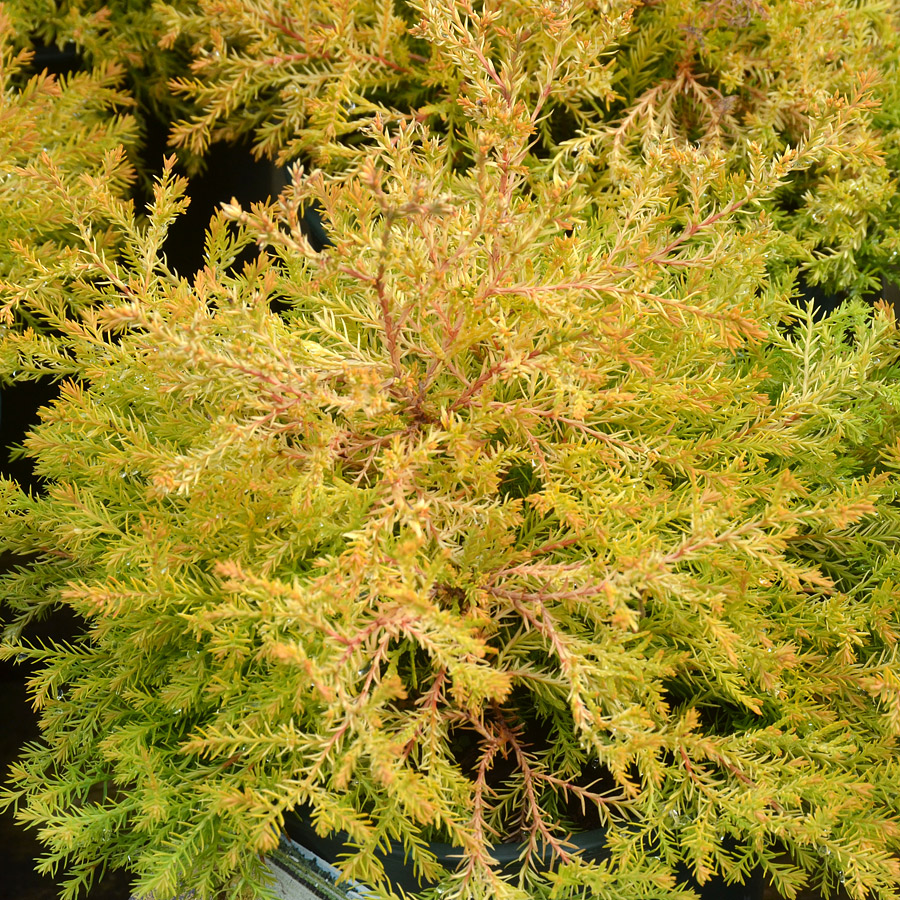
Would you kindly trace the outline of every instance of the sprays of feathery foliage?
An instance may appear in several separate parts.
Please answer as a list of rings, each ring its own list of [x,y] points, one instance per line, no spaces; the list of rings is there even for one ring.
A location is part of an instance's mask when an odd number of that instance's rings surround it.
[[[852,93],[859,78],[870,80],[872,109],[860,110],[842,145],[786,181],[770,203],[781,237],[773,275],[798,265],[809,283],[857,295],[880,289],[880,275],[898,261],[896,170],[900,167],[897,11],[882,0],[701,0],[582,0],[445,4],[442,0],[346,0],[298,3],[281,0],[203,0],[149,3],[133,0],[40,0],[14,3],[16,29],[62,45],[74,41],[92,64],[112,63],[128,70],[130,84],[147,107],[174,120],[171,136],[190,169],[202,165],[202,154],[212,141],[251,139],[257,153],[286,163],[301,156],[330,169],[352,160],[362,127],[376,115],[394,121],[423,121],[448,137],[454,152],[466,158],[465,145],[455,139],[471,123],[485,125],[482,107],[493,95],[461,77],[453,47],[468,35],[494,68],[495,88],[504,81],[537,110],[535,156],[578,168],[588,181],[626,183],[640,166],[642,153],[662,139],[721,151],[733,172],[746,171],[757,143],[768,153],[780,153],[800,139],[834,96]],[[540,98],[554,46],[560,54],[552,93]],[[478,25],[482,6],[491,22]]]
[[[816,88],[787,134],[738,145],[722,140],[689,145],[671,128],[616,162],[613,147],[576,153],[544,120],[609,90],[622,59],[635,68],[632,101],[653,89],[630,23],[645,12],[666,28],[667,3],[631,14],[604,4],[522,3],[472,9],[464,3],[422,4],[369,23],[356,5],[302,6],[326,23],[343,10],[356,58],[337,45],[315,96],[327,105],[338,69],[367,121],[329,134],[308,109],[275,142],[317,140],[331,170],[297,168],[278,201],[249,209],[227,203],[210,223],[204,267],[189,279],[171,272],[161,251],[167,227],[184,207],[187,185],[168,160],[145,218],[105,178],[61,168],[51,151],[16,173],[65,224],[67,246],[43,262],[32,253],[0,299],[11,326],[0,344],[0,378],[55,375],[62,391],[24,444],[47,488],[40,495],[0,482],[0,540],[24,562],[0,581],[8,621],[1,653],[40,663],[31,683],[43,738],[25,749],[4,796],[48,847],[40,869],[64,872],[64,897],[73,897],[109,865],[132,871],[140,894],[263,897],[264,865],[288,809],[307,803],[319,831],[346,830],[354,843],[342,871],[389,893],[374,849],[395,839],[436,886],[424,897],[637,899],[691,896],[672,876],[681,862],[702,882],[715,873],[740,881],[757,865],[786,897],[808,882],[857,897],[897,897],[900,847],[896,469],[900,466],[900,345],[891,309],[853,301],[825,319],[790,303],[795,271],[774,199],[866,145],[877,84],[849,73],[837,96]],[[412,117],[363,80],[378,69],[362,57],[405,45],[408,65],[434,66],[434,113]],[[588,864],[566,843],[580,804],[608,828],[610,859]],[[30,622],[57,605],[83,617],[83,632],[66,645],[31,640]],[[310,202],[322,209],[332,243],[316,254],[299,225]],[[512,876],[492,863],[492,843],[520,839],[525,866]],[[427,847],[436,837],[460,848],[459,867],[442,872]],[[571,48],[585,35],[595,71],[571,64]],[[237,253],[255,242],[258,259],[237,270]],[[849,33],[861,27],[844,3]]]
[[[896,195],[898,80],[897,11],[879,0],[851,3],[846,0],[665,0],[661,2],[485,3],[486,22],[480,25],[479,4],[421,0],[393,3],[352,0],[316,3],[199,0],[194,4],[159,5],[164,47],[180,40],[193,46],[192,70],[171,82],[176,94],[194,102],[195,110],[174,127],[174,143],[199,153],[212,141],[251,135],[258,153],[287,161],[302,153],[331,168],[352,157],[360,126],[376,115],[398,121],[423,120],[446,135],[462,158],[468,153],[453,136],[491,121],[489,106],[511,90],[536,112],[535,149],[599,184],[628,182],[642,166],[642,155],[662,139],[720,152],[731,171],[746,171],[757,143],[767,154],[780,153],[800,140],[834,96],[852,93],[860,77],[871,83],[874,110],[860,109],[841,146],[786,181],[771,204],[781,236],[779,275],[792,265],[801,265],[808,282],[859,292],[880,288],[879,273],[897,261]],[[461,77],[457,53],[468,40],[490,65],[489,84]],[[552,53],[558,52],[552,90],[544,96]]]
[[[132,179],[132,169],[122,148],[134,146],[136,138],[135,122],[127,113],[134,100],[121,90],[121,72],[112,64],[103,64],[91,71],[77,73],[59,80],[43,72],[29,72],[34,53],[28,48],[15,48],[11,40],[14,18],[5,7],[0,9],[0,32],[5,36],[0,49],[0,123],[0,281],[9,292],[42,280],[42,270],[63,267],[70,223],[66,210],[47,204],[47,197],[23,171],[45,156],[52,157],[61,175],[72,178],[87,173],[102,179],[108,188],[124,195]],[[92,203],[83,183],[75,181],[71,191],[82,200],[84,213],[90,219],[98,241],[106,242],[103,217]]]

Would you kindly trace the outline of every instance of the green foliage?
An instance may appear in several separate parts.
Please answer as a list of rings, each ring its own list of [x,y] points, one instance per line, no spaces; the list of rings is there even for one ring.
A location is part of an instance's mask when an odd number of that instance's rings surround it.
[[[445,896],[462,898],[688,897],[672,876],[681,862],[703,883],[714,873],[739,881],[757,864],[786,897],[805,884],[886,900],[900,890],[897,470],[900,465],[900,342],[891,309],[853,301],[824,319],[790,304],[798,247],[779,201],[805,185],[812,211],[828,174],[879,169],[872,84],[855,71],[817,70],[790,32],[784,10],[802,7],[825,38],[847,26],[848,58],[861,65],[870,32],[894,40],[878,8],[832,2],[703,6],[702,39],[678,28],[694,7],[668,2],[634,11],[662,49],[674,41],[729,84],[764,50],[789,83],[762,99],[745,87],[747,140],[677,132],[686,114],[656,128],[679,70],[632,31],[630,11],[603,4],[522,3],[474,9],[461,2],[410,6],[308,4],[293,14],[321,24],[304,50],[280,10],[231,4],[177,19],[206,61],[182,87],[207,104],[205,116],[175,133],[198,143],[255,129],[264,149],[292,154],[320,140],[328,171],[297,167],[278,201],[249,209],[226,203],[210,224],[204,267],[188,279],[169,270],[162,251],[167,228],[185,207],[187,185],[167,162],[146,217],[139,217],[113,180],[63,168],[48,154],[15,171],[60,221],[21,260],[22,272],[2,288],[4,308],[37,326],[6,331],[0,343],[0,378],[54,375],[62,390],[24,444],[47,488],[39,495],[0,481],[0,540],[24,562],[0,580],[8,621],[0,654],[39,661],[31,686],[43,733],[13,768],[5,800],[47,845],[42,871],[66,870],[64,897],[73,897],[106,866],[129,868],[142,895],[265,896],[264,855],[274,849],[285,812],[305,802],[319,831],[346,830],[354,843],[343,872],[387,889],[374,849],[396,839]],[[611,859],[588,864],[565,843],[581,805],[608,828]],[[56,605],[74,610],[84,627],[70,644],[43,644],[28,637],[31,620]],[[607,101],[622,115],[661,85],[633,139],[587,111]],[[299,217],[311,202],[322,208],[332,244],[318,255],[304,237]],[[490,845],[503,838],[523,841],[522,873],[504,876],[493,863]],[[444,873],[426,844],[436,836],[461,849],[458,870]],[[224,83],[252,84],[265,73],[270,90],[251,108]],[[390,64],[401,61],[419,74],[398,94]],[[422,91],[430,106],[418,115],[399,107]],[[329,118],[351,96],[360,117]],[[259,257],[238,269],[238,252],[255,243]]]
[[[302,157],[327,168],[345,166],[375,115],[387,121],[424,121],[450,139],[457,164],[469,156],[456,134],[487,124],[494,87],[529,104],[535,115],[534,161],[545,160],[557,145],[567,149],[556,161],[599,185],[628,183],[660,138],[722,152],[731,171],[746,171],[756,143],[769,155],[796,143],[836,96],[853,96],[861,83],[871,89],[870,109],[860,109],[842,145],[784,184],[770,206],[782,237],[772,274],[778,276],[798,265],[809,283],[859,294],[880,290],[880,275],[897,261],[896,212],[898,82],[897,12],[881,0],[668,0],[646,3],[623,0],[548,2],[445,3],[441,0],[347,0],[297,3],[278,0],[182,0],[172,3],[131,0],[42,0],[13,4],[17,27],[48,42],[75,42],[91,63],[123,65],[142,104],[173,123],[170,138],[190,169],[197,169],[210,142],[251,138],[256,154],[285,162]],[[476,52],[490,64],[464,77],[458,53]],[[546,73],[554,52],[560,53],[551,91]]]
[[[34,41],[42,46],[77,51],[89,67],[114,67],[124,73],[130,89],[140,101],[139,114],[164,117],[184,111],[168,89],[168,81],[184,71],[190,60],[183,43],[165,50],[159,46],[163,23],[153,5],[145,0],[119,0],[106,4],[97,0],[12,0],[7,4],[18,42],[27,45]]]
[[[123,113],[134,101],[119,90],[120,72],[111,64],[59,80],[43,72],[29,76],[26,69],[33,56],[29,49],[14,50],[9,39],[12,24],[5,7],[0,7],[0,120],[3,124],[0,142],[0,277],[7,291],[16,292],[20,286],[42,279],[47,270],[64,264],[65,255],[60,245],[65,243],[70,222],[67,212],[47,204],[47,199],[27,170],[52,158],[54,169],[48,180],[82,177],[72,189],[100,242],[104,241],[103,219],[90,197],[89,177],[100,178],[111,189],[124,194],[133,174],[121,147],[135,143],[135,121]],[[11,306],[0,304],[0,328],[12,322]]]
[[[634,18],[635,27],[620,54],[615,85],[621,96],[614,112],[614,126],[605,137],[609,169],[600,168],[600,177],[627,178],[632,170],[633,149],[655,142],[661,134],[671,133],[702,147],[726,148],[732,165],[743,166],[753,142],[770,154],[796,142],[823,113],[823,105],[836,95],[851,95],[860,80],[874,88],[873,107],[858,118],[842,144],[785,186],[773,211],[786,240],[780,252],[782,265],[800,264],[809,282],[856,291],[879,290],[878,276],[897,249],[896,236],[884,226],[893,220],[885,212],[897,204],[896,185],[883,157],[896,139],[885,118],[896,115],[897,13],[881,2],[758,2],[754,0],[722,0],[718,2],[679,1],[639,5]]]
[[[351,160],[363,125],[376,115],[395,121],[425,121],[449,136],[456,153],[467,155],[453,137],[471,124],[482,129],[491,117],[492,96],[513,93],[534,111],[537,130],[533,154],[543,160],[557,144],[567,149],[557,160],[599,185],[627,183],[640,169],[647,152],[661,140],[676,138],[682,146],[721,151],[731,171],[746,171],[756,143],[768,154],[782,152],[805,134],[835,96],[852,96],[861,82],[873,89],[871,110],[860,110],[842,145],[785,184],[771,207],[783,238],[774,275],[799,264],[809,282],[859,293],[881,288],[878,277],[899,249],[892,224],[898,200],[889,160],[896,164],[897,70],[897,13],[880,0],[748,0],[554,3],[506,2],[477,5],[416,0],[388,3],[359,0],[302,4],[243,0],[160,6],[165,46],[179,38],[192,42],[192,73],[173,81],[175,91],[196,103],[196,111],[172,129],[173,143],[199,153],[213,140],[252,134],[257,152],[286,161],[304,153],[325,167]],[[460,54],[479,53],[488,65],[465,76]],[[547,83],[547,66],[557,50],[560,54],[552,90]]]

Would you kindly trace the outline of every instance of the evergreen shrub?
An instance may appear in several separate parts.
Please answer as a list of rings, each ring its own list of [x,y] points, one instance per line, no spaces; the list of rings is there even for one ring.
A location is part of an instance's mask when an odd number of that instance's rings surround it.
[[[305,805],[317,830],[351,835],[342,872],[390,895],[375,849],[397,840],[433,886],[423,898],[690,898],[674,871],[741,882],[757,866],[785,898],[805,886],[886,900],[900,891],[900,700],[896,470],[900,467],[900,343],[891,307],[853,299],[828,317],[792,302],[798,257],[819,243],[799,226],[818,210],[850,248],[871,210],[846,181],[881,179],[885,88],[861,65],[897,39],[883,7],[850,2],[695,3],[419,2],[393,7],[358,3],[197,6],[191,14],[220,61],[271,79],[261,107],[209,98],[229,72],[200,67],[190,90],[236,135],[253,129],[274,153],[316,148],[322,168],[293,167],[289,186],[269,204],[224,204],[210,223],[203,265],[190,278],[171,271],[164,254],[165,232],[187,204],[188,183],[167,159],[146,212],[136,211],[115,171],[123,156],[112,149],[91,169],[59,164],[55,148],[9,170],[22,195],[54,216],[51,232],[16,226],[16,270],[0,284],[0,376],[6,382],[52,375],[61,391],[23,444],[45,486],[39,493],[0,480],[0,541],[22,561],[0,579],[6,622],[1,655],[38,664],[30,685],[43,733],[13,767],[4,800],[48,847],[39,869],[62,873],[64,898],[73,898],[109,866],[130,870],[139,896],[267,897],[265,864],[288,811]],[[665,55],[675,39],[743,98],[716,138],[697,111],[711,96]],[[261,30],[233,40],[222,22],[248,14],[311,37],[284,83],[281,62],[260,62]],[[818,45],[797,41],[789,10],[846,43],[848,66],[818,69]],[[71,609],[83,626],[70,642],[41,641],[32,622],[57,606]],[[608,859],[589,863],[571,851],[569,833],[600,824],[607,830]],[[321,210],[331,243],[316,253],[300,224],[311,203]],[[523,867],[512,875],[493,864],[491,846],[521,840]],[[418,81],[379,83],[375,55],[422,72]],[[433,839],[459,848],[459,866],[444,872],[427,849]],[[324,115],[351,97],[361,111],[351,127]],[[27,108],[30,87],[9,85],[5,100]],[[786,227],[785,196],[803,197]],[[889,208],[878,221],[881,236],[892,234]],[[419,90],[432,107],[410,107]]]

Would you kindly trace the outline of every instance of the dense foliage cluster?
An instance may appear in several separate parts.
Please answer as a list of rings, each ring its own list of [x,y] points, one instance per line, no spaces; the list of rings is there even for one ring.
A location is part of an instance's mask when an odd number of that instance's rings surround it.
[[[499,79],[492,86],[514,88],[518,99],[542,110],[535,123],[540,158],[576,168],[595,193],[632,178],[648,148],[663,138],[722,152],[732,171],[746,171],[754,143],[775,154],[799,141],[833,97],[853,93],[861,78],[871,89],[871,108],[861,110],[843,143],[781,187],[772,204],[781,238],[777,253],[781,271],[798,264],[809,282],[856,293],[880,289],[879,274],[897,263],[897,189],[893,175],[900,165],[897,11],[879,0],[595,0],[488,3],[489,25],[472,28],[473,2],[448,4],[441,0],[348,0],[298,3],[279,0],[202,0],[148,3],[143,0],[41,0],[14,5],[17,30],[66,47],[75,42],[89,61],[123,67],[143,104],[176,120],[171,136],[191,171],[212,140],[251,138],[257,153],[287,162],[303,153],[328,169],[354,158],[362,127],[376,115],[387,121],[423,121],[450,140],[454,153],[466,158],[465,142],[458,139],[469,125],[484,126],[492,92],[463,77],[453,46],[468,33]],[[548,63],[558,51],[553,91],[541,98]]]
[[[666,0],[639,4],[629,0],[570,3],[503,2],[490,6],[490,27],[470,31],[480,51],[523,102],[542,107],[535,134],[546,156],[574,165],[598,188],[631,178],[648,146],[667,136],[688,145],[724,150],[728,167],[745,171],[754,142],[773,154],[799,141],[832,97],[854,91],[861,77],[872,87],[873,109],[860,112],[842,144],[780,189],[774,206],[783,240],[777,252],[784,265],[800,264],[810,282],[857,292],[879,288],[876,275],[897,260],[897,194],[893,175],[900,162],[896,128],[900,99],[896,11],[878,0],[850,3],[845,0]],[[305,152],[319,165],[334,167],[352,159],[360,128],[376,114],[391,121],[423,121],[448,136],[456,153],[466,156],[465,146],[454,138],[469,123],[482,125],[492,92],[463,77],[452,47],[471,25],[472,4],[435,2],[378,2],[298,3],[204,0],[192,3],[53,3],[28,4],[27,20],[45,40],[77,41],[91,59],[127,66],[140,97],[179,120],[172,131],[173,144],[197,154],[215,140],[251,137],[258,153],[288,161]],[[559,52],[553,92],[543,98],[546,64]]]
[[[110,188],[124,193],[132,178],[132,169],[121,149],[133,146],[137,138],[134,120],[124,112],[132,106],[133,100],[121,90],[121,73],[112,64],[104,64],[91,71],[78,73],[61,83],[45,72],[27,72],[34,53],[26,48],[15,50],[10,40],[12,22],[6,8],[0,8],[0,32],[5,36],[0,49],[0,203],[0,279],[7,290],[15,290],[35,279],[35,267],[60,265],[60,247],[68,242],[69,217],[66,211],[47,204],[47,197],[23,174],[44,155],[51,157],[59,174],[68,177],[90,174],[104,181]],[[72,187],[99,238],[105,221],[91,202],[89,187],[82,181]],[[9,306],[3,308],[3,319],[9,319]]]
[[[186,205],[187,183],[167,160],[147,211],[134,211],[123,154],[97,141],[91,158],[74,137],[21,160],[3,152],[15,197],[14,267],[0,285],[0,378],[57,377],[61,392],[24,443],[46,488],[36,495],[0,481],[0,540],[23,561],[0,581],[7,624],[1,653],[41,663],[31,683],[44,734],[14,767],[6,797],[49,848],[40,868],[65,868],[69,898],[107,866],[129,868],[141,895],[264,896],[264,864],[288,810],[305,803],[317,828],[352,836],[343,872],[390,893],[374,850],[394,839],[435,886],[425,896],[634,900],[692,896],[672,875],[683,863],[701,884],[714,874],[739,882],[757,865],[786,898],[805,884],[886,900],[900,891],[900,698],[896,474],[900,464],[900,342],[891,308],[854,299],[827,317],[791,302],[797,271],[861,289],[894,250],[894,151],[896,23],[881,5],[830,0],[599,2],[242,3],[157,6],[161,43],[144,65],[187,38],[196,62],[172,87],[198,104],[192,117],[174,126],[173,140],[201,153],[210,139],[252,133],[262,153],[313,155],[317,170],[296,165],[279,199],[249,209],[226,203],[210,224],[204,265],[189,278],[172,272],[164,256],[166,230]],[[4,102],[25,111],[83,88],[96,106],[113,93],[101,70],[66,82],[9,83]],[[74,642],[45,644],[29,636],[32,620],[63,605],[85,623]],[[607,828],[609,858],[591,863],[575,854],[566,836],[590,818]],[[331,243],[316,253],[300,224],[311,203],[321,209]],[[502,873],[490,853],[498,840],[522,841],[522,870]],[[460,848],[459,867],[443,872],[427,846],[435,838]],[[104,141],[129,140],[128,120],[105,119]],[[259,255],[242,267],[234,261],[250,245]],[[817,44],[798,40],[798,28],[816,29]]]

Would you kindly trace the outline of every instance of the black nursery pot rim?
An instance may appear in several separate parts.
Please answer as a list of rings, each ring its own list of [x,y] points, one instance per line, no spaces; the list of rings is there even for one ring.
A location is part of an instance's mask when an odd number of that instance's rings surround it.
[[[331,864],[335,863],[341,855],[349,852],[349,836],[346,832],[338,831],[324,837],[317,834],[303,815],[304,810],[296,810],[285,814],[285,831],[289,837]],[[390,840],[390,851],[379,850],[374,853],[384,867],[387,876],[393,886],[402,888],[406,892],[419,891],[429,886],[431,882],[421,881],[417,876],[405,850],[399,841]],[[568,842],[581,851],[584,859],[595,861],[605,856],[606,842],[606,828],[600,828],[571,835]],[[517,842],[507,842],[491,846],[491,854],[505,871],[514,872],[520,868],[524,844]],[[440,864],[451,870],[456,867],[464,852],[459,848],[443,842],[429,842],[428,848]],[[550,853],[548,848],[542,852],[549,864]]]
[[[339,830],[325,837],[318,835],[308,822],[308,809],[303,807],[284,814],[285,831],[290,838],[332,865],[336,864],[340,856],[350,852],[349,835]],[[684,866],[677,873],[678,882],[693,889],[702,900],[762,900],[764,888],[762,868],[754,869],[744,884],[728,884],[721,878],[714,878],[700,887]],[[393,888],[413,894],[428,887],[432,883],[418,879],[401,842],[390,840],[390,851],[379,850],[374,853],[384,867],[385,873]],[[600,828],[572,834],[567,841],[580,851],[584,860],[597,862],[608,856],[606,845],[606,828]],[[514,873],[520,869],[524,843],[507,842],[492,846],[491,854],[506,873]],[[428,848],[440,864],[451,870],[457,866],[463,852],[460,848],[441,842],[429,842]],[[544,848],[541,852],[549,867],[551,859],[549,848]]]

